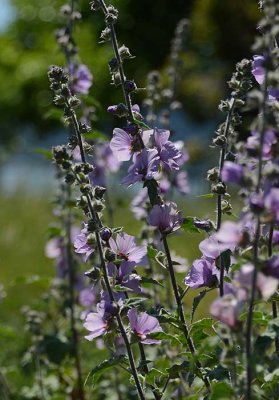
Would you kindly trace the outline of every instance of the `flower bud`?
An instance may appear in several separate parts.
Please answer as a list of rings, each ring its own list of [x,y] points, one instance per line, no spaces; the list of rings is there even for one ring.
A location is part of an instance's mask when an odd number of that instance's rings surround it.
[[[77,207],[81,208],[82,209],[87,208],[88,204],[86,196],[81,196],[79,199],[78,198],[76,203]]]
[[[97,280],[99,279],[101,275],[100,270],[98,267],[93,267],[93,268],[85,272],[84,275],[88,278],[92,280]]]
[[[107,27],[101,32],[100,39],[101,39],[100,43],[103,43],[109,41],[111,37],[111,29],[108,27]]]
[[[226,186],[223,182],[219,182],[217,183],[212,185],[211,189],[212,193],[218,194],[221,195],[226,193]]]
[[[134,58],[131,54],[128,48],[124,45],[122,46],[118,49],[120,57],[121,57],[121,60],[132,58]]]
[[[86,194],[90,193],[91,189],[91,185],[89,184],[82,184],[80,187],[80,189],[81,193]]]
[[[55,95],[53,101],[55,105],[60,106],[58,105],[63,105],[65,104],[65,100],[63,96],[61,95]]]
[[[111,261],[112,262],[114,261],[116,257],[115,253],[114,253],[109,249],[108,248],[105,252],[105,257],[107,261]]]
[[[85,123],[81,123],[79,124],[80,132],[83,134],[87,133],[91,131],[91,127]]]
[[[103,211],[104,207],[105,207],[103,203],[100,201],[95,201],[93,204],[93,208],[96,212],[100,212]]]
[[[124,83],[124,88],[127,93],[130,93],[137,89],[137,87],[134,81],[130,80],[126,80]]]
[[[221,208],[222,212],[230,215],[232,210],[232,207],[230,203],[226,200],[222,200],[221,204]]]
[[[213,168],[207,171],[207,180],[212,181],[210,182],[214,182],[218,181],[219,175],[219,169],[216,167]]]
[[[69,98],[69,102],[70,106],[74,108],[79,106],[81,103],[81,102],[76,96],[72,96]]]
[[[230,106],[229,101],[225,100],[227,101],[222,100],[218,107],[221,112],[228,112],[230,110]]]
[[[108,63],[110,71],[110,73],[113,73],[118,72],[119,66],[117,58],[113,57]]]
[[[97,186],[96,185],[94,192],[94,197],[99,200],[101,200],[103,197],[107,189],[103,187]]]
[[[112,236],[112,232],[110,228],[106,227],[103,227],[100,232],[100,236],[103,241],[107,242],[110,238]]]
[[[213,139],[213,144],[216,146],[220,147],[224,147],[226,144],[227,140],[225,136],[224,135],[221,135],[217,136],[217,137]]]
[[[87,230],[88,232],[92,233],[96,232],[99,228],[99,223],[93,219],[89,219],[88,221]]]
[[[123,117],[128,115],[128,109],[126,105],[122,103],[119,103],[121,104],[110,106],[109,106],[107,110],[108,112],[113,114],[119,117]]]
[[[70,173],[67,173],[65,177],[65,182],[70,185],[74,183],[76,179],[74,174]]]

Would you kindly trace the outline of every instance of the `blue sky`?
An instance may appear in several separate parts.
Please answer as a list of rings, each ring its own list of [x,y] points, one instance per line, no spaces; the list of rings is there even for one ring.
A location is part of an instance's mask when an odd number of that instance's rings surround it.
[[[1,7],[0,18],[0,33],[4,31],[13,19],[15,15],[15,11],[12,6],[10,0],[0,0]]]

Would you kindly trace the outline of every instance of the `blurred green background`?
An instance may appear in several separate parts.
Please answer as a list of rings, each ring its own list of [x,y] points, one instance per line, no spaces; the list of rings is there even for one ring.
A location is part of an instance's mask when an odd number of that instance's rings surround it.
[[[63,20],[58,11],[65,2],[60,0],[3,0],[3,13],[0,17],[0,80],[1,84],[0,107],[0,215],[1,223],[0,246],[0,283],[4,285],[0,307],[0,344],[1,348],[0,365],[6,364],[6,360],[18,360],[21,348],[15,347],[15,338],[21,337],[24,345],[23,320],[19,309],[25,304],[32,303],[45,287],[45,282],[29,283],[25,277],[34,274],[40,276],[54,276],[54,264],[43,255],[47,226],[52,221],[50,189],[53,185],[53,174],[51,165],[34,154],[34,148],[41,146],[48,148],[59,143],[63,130],[60,122],[50,111],[52,107],[52,98],[47,77],[47,70],[50,64],[64,65],[64,59],[55,41],[54,32],[63,25]],[[185,49],[182,55],[182,77],[176,97],[182,102],[187,128],[179,136],[187,141],[190,135],[192,139],[190,164],[199,164],[202,157],[215,162],[217,155],[213,151],[209,157],[205,146],[222,117],[217,109],[219,101],[227,94],[226,82],[229,78],[236,62],[245,57],[251,57],[251,47],[260,15],[255,0],[140,0],[113,0],[110,2],[119,9],[119,22],[116,27],[120,44],[125,44],[136,58],[125,64],[127,76],[136,81],[138,87],[145,87],[147,73],[154,68],[164,72],[168,65],[171,40],[177,23],[182,18],[189,18],[191,23]],[[112,55],[111,46],[98,44],[99,36],[104,24],[101,14],[90,12],[88,1],[77,2],[83,18],[76,26],[74,34],[79,48],[81,61],[90,67],[94,77],[94,84],[90,91],[91,100],[96,107],[98,119],[94,128],[105,130],[108,135],[114,122],[106,114],[106,108],[111,104],[121,101],[121,90],[110,87],[110,79],[107,64]],[[180,204],[186,215],[214,216],[214,200],[198,200],[190,195],[187,201],[180,199]],[[199,254],[198,247],[200,235],[184,235],[179,242],[175,236],[170,242],[178,254],[192,260]],[[116,224],[124,226],[128,233],[138,233],[139,224],[131,224],[131,216],[122,205],[118,212]],[[11,369],[9,373],[15,381],[23,378],[12,376],[17,373]],[[142,103],[142,94],[135,97],[135,102]],[[193,183],[199,184],[200,176],[194,177]],[[199,124],[209,128],[198,130]]]

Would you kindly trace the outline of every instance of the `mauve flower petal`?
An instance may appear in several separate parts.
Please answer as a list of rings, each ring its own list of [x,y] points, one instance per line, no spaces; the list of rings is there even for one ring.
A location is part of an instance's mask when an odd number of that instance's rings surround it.
[[[136,330],[137,322],[137,310],[134,308],[131,309],[127,312],[129,313],[127,313],[130,324],[131,327],[134,332]]]
[[[119,128],[115,128],[113,132],[113,138],[112,138],[110,143],[110,147],[114,155],[118,160],[119,161],[126,161],[130,160],[132,153],[132,138],[123,130]]]

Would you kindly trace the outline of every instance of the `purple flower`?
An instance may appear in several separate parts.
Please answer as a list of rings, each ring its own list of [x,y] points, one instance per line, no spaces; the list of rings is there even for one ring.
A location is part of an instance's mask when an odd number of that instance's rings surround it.
[[[85,288],[81,290],[79,294],[79,303],[83,306],[87,308],[90,308],[94,303],[96,299],[96,297],[93,289],[91,288]]]
[[[274,220],[274,222],[279,223],[279,188],[272,188],[265,198],[265,205],[268,211],[269,211],[272,213]]]
[[[223,181],[227,183],[228,182],[238,184],[240,184],[242,179],[243,174],[243,170],[242,166],[230,161],[225,161],[223,168],[221,172],[221,177]]]
[[[257,277],[256,286],[262,296],[265,300],[269,299],[275,292],[277,288],[278,284],[278,279],[271,277],[265,276],[262,272],[258,272]],[[251,292],[253,277],[254,265],[250,264],[244,264],[239,271],[235,274],[234,280],[238,287],[246,289],[247,293]]]
[[[277,138],[273,130],[267,130],[265,133],[264,137],[264,141],[262,150],[263,160],[270,160],[272,157],[272,153],[273,147],[277,142]],[[251,136],[248,137],[246,147],[248,152],[250,156],[255,157],[257,157],[259,153],[260,149],[260,140],[258,132],[253,131],[251,135]]]
[[[87,228],[87,224],[84,224],[84,228],[81,231],[79,235],[78,234],[74,242],[75,252],[79,254],[84,254],[85,256],[85,261],[87,261],[90,256],[94,251],[94,249],[87,243],[88,239],[87,237],[88,233]]]
[[[93,77],[87,66],[83,64],[78,66],[76,66],[72,64],[70,67],[70,74],[72,75],[73,79],[72,85],[72,89],[74,93],[80,93],[85,95],[88,94],[89,90],[92,85],[93,79]]]
[[[266,269],[267,274],[276,278],[279,279],[279,255],[275,255],[277,256],[273,256],[267,263],[267,271]]]
[[[274,229],[273,234],[272,240],[274,244],[278,245],[279,243],[279,230],[275,230]]]
[[[130,324],[132,330],[140,339],[141,343],[146,344],[160,344],[160,340],[151,339],[147,339],[147,335],[152,333],[161,332],[162,330],[161,326],[156,318],[151,316],[144,312],[137,314],[137,310],[134,308],[128,311],[128,316]]]
[[[110,238],[109,242],[112,252],[116,254],[118,257],[123,259],[127,261],[134,262],[134,264],[138,264],[144,262],[147,252],[146,245],[137,246],[135,239],[136,238],[125,233],[121,233],[116,235],[116,241],[112,238]]]
[[[113,132],[113,138],[112,138],[110,143],[110,147],[113,153],[118,160],[119,161],[129,161],[133,153],[133,139],[128,133],[123,130],[119,128],[115,128]]]
[[[253,64],[252,73],[259,84],[261,84],[264,82],[265,76],[265,70],[263,66],[265,59],[263,56],[259,55],[255,55],[254,57],[253,55]]]
[[[220,251],[222,247],[225,250],[229,249],[233,251],[237,245],[238,245],[242,238],[242,232],[239,225],[238,224],[231,221],[227,221],[223,222],[218,232],[214,234],[215,239],[219,240]]]
[[[236,297],[231,294],[227,294],[220,298],[219,298],[212,303],[210,308],[210,312],[212,316],[222,322],[228,326],[233,330],[239,330],[240,326],[239,316],[244,304],[243,301],[239,301]]]
[[[92,333],[88,335],[84,338],[90,341],[99,336],[103,335],[109,329],[110,323],[114,315],[114,309],[111,304],[104,301],[101,301],[97,306],[97,312],[90,312],[87,316],[83,326]]]
[[[120,164],[116,157],[114,155],[108,143],[96,143],[94,147],[93,161],[92,164],[94,166],[94,170],[89,174],[90,180],[94,185],[102,186],[106,186],[106,176],[111,172],[115,172],[119,170]]]
[[[179,192],[184,195],[189,193],[189,189],[188,176],[186,171],[179,171],[175,176],[174,181],[174,185]]]
[[[139,285],[140,283],[141,277],[136,274],[132,274],[132,272],[135,266],[135,262],[122,261],[119,267],[110,262],[107,266],[109,276],[114,277],[116,285],[117,284],[126,287],[132,290],[136,293],[140,293],[141,289]]]
[[[139,220],[147,217],[146,203],[148,199],[148,195],[147,188],[143,188],[132,201],[131,206],[131,210],[134,214],[135,218]]]
[[[154,130],[154,140],[155,146],[158,152],[162,165],[168,170],[178,170],[179,166],[177,162],[182,156],[181,152],[178,150],[172,142],[168,140],[170,135],[170,131],[165,130],[156,128]]]
[[[158,155],[157,150],[153,149],[143,149],[140,154],[134,156],[134,164],[129,167],[128,174],[122,181],[123,184],[130,186],[135,183],[141,181],[149,180],[153,179],[155,175],[158,171],[159,165],[159,159]]]
[[[170,203],[166,203],[162,205],[155,205],[149,214],[148,219],[149,224],[159,229],[162,234],[168,234],[177,230],[180,228],[183,221],[181,214],[177,209],[177,205],[172,202]]]
[[[184,281],[186,285],[195,288],[199,288],[205,286],[210,287],[214,287],[218,281],[216,274],[218,274],[218,270],[214,262],[204,259],[206,258],[202,258],[194,261],[192,266],[189,272]]]
[[[275,88],[270,88],[268,91],[268,97],[270,101],[274,101],[279,99],[279,90]]]

